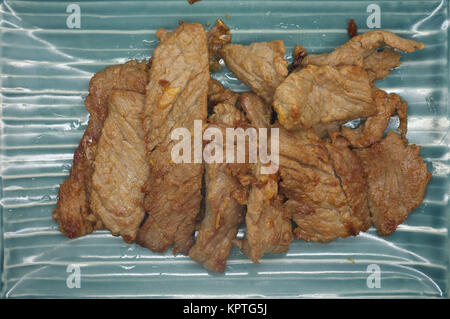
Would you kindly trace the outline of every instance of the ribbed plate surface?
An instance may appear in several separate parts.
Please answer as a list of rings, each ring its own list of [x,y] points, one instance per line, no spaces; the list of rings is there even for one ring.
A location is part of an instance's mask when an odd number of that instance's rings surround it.
[[[448,297],[449,274],[448,137],[448,2],[442,1],[240,1],[204,0],[191,6],[185,1],[77,1],[81,11],[81,28],[68,29],[66,8],[73,2],[61,1],[3,1],[0,8],[1,138],[0,168],[1,172],[1,296],[9,297],[317,297]],[[289,60],[294,45],[301,44],[311,53],[328,51],[347,40],[346,28],[349,17],[355,19],[361,32],[369,30],[366,23],[372,3],[381,8],[381,27],[423,42],[428,46],[425,50],[402,56],[403,65],[376,85],[390,92],[396,92],[409,103],[409,141],[423,146],[421,153],[433,174],[424,202],[392,236],[380,238],[373,229],[357,237],[337,240],[326,245],[294,241],[288,254],[265,256],[259,265],[252,264],[238,249],[233,249],[226,274],[209,273],[186,257],[154,253],[135,245],[129,245],[103,230],[71,241],[59,233],[57,224],[51,218],[59,185],[67,176],[71,166],[73,153],[87,124],[87,112],[83,105],[90,77],[104,67],[131,59],[149,58],[158,43],[154,33],[160,26],[172,30],[180,20],[212,24],[219,16],[231,27],[234,42],[246,43],[280,39],[284,40]],[[228,70],[214,75],[228,87],[237,90],[245,89]],[[78,265],[80,270],[80,288],[68,288],[71,265]],[[379,269],[380,287],[371,287],[373,276],[371,269]],[[396,128],[395,118],[390,127]]]

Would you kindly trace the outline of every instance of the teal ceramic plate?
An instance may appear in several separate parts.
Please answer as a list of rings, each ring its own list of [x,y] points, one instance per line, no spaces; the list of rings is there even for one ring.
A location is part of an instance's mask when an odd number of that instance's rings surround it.
[[[79,297],[290,297],[449,297],[448,185],[449,162],[448,151],[448,1],[243,1],[203,0],[191,6],[185,1],[81,1],[3,1],[0,9],[1,135],[0,155],[1,183],[1,296],[6,297],[74,298]],[[232,28],[233,41],[243,43],[281,39],[285,41],[289,61],[294,45],[301,44],[311,53],[330,51],[347,40],[346,28],[349,17],[355,19],[360,32],[379,27],[425,43],[425,50],[402,56],[403,64],[377,85],[390,92],[396,92],[409,103],[408,139],[423,146],[421,153],[433,175],[422,205],[390,237],[379,237],[373,229],[356,237],[336,240],[329,244],[307,243],[299,240],[292,243],[289,253],[264,257],[259,264],[252,264],[237,248],[232,251],[225,274],[209,273],[186,257],[154,253],[135,245],[130,245],[103,230],[71,241],[59,233],[57,224],[51,218],[59,186],[67,176],[71,166],[73,153],[87,124],[88,116],[83,104],[90,77],[104,67],[131,59],[149,58],[158,43],[154,32],[161,26],[172,30],[180,20],[211,24],[220,17]],[[246,89],[230,72],[225,69],[214,76],[228,87],[237,90]],[[395,128],[397,120],[393,119],[390,127]]]

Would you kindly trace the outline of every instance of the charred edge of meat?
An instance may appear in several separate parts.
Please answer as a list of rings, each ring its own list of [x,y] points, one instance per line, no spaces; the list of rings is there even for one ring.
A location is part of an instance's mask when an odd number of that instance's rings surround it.
[[[304,49],[301,45],[297,45],[294,49],[294,60],[288,67],[288,72],[289,74],[301,68],[301,64],[303,59],[305,58],[307,54],[306,49]]]
[[[347,30],[347,33],[350,39],[357,35],[358,33],[357,29],[357,25],[354,19],[349,19]]]
[[[231,43],[232,36],[229,29],[223,21],[219,17],[216,21],[215,25],[209,30],[207,34],[207,38],[209,58],[209,62],[210,72],[213,73],[219,72],[221,69],[220,61],[221,57],[220,58],[219,50],[226,44]]]
[[[278,114],[277,112],[273,110],[273,107],[272,109],[270,121],[271,126],[272,125],[276,123],[278,120]]]
[[[212,116],[214,113],[214,108],[215,104],[211,103],[208,100],[207,113],[207,119],[211,118],[209,117]]]

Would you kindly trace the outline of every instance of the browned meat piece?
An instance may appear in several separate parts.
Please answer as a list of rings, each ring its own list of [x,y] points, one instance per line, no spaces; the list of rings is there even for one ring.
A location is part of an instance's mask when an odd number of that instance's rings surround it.
[[[59,222],[61,232],[70,238],[81,236],[103,227],[101,221],[89,211],[89,197],[97,142],[100,136],[104,121],[108,113],[107,102],[112,89],[121,89],[144,93],[148,78],[147,72],[148,66],[145,62],[130,61],[122,65],[111,66],[93,76],[90,82],[89,94],[85,102],[86,107],[90,114],[89,123],[77,149],[74,155],[73,165],[69,176],[60,187],[57,206],[53,212],[53,218]]]
[[[402,38],[389,31],[381,30],[376,30],[352,37],[349,41],[340,47],[336,48],[333,52],[316,55],[310,55],[301,61],[304,67],[309,64],[318,65],[328,65],[332,66],[349,65],[354,65],[362,67],[368,72],[371,81],[379,80],[385,77],[389,74],[390,70],[400,65],[400,60],[401,54],[390,48],[394,48],[406,52],[412,52],[416,49],[423,49],[425,44]],[[385,46],[392,47],[382,50],[378,50]]]
[[[240,224],[242,222],[245,210],[243,206],[232,196],[234,193],[239,192],[242,187],[236,178],[227,174],[224,170],[226,164],[208,164],[206,167],[205,184],[206,190],[206,199],[205,216],[202,220],[196,241],[194,245],[189,252],[189,256],[195,261],[203,265],[206,269],[217,272],[224,272],[226,267],[226,260],[230,252]]]
[[[327,65],[321,66],[309,65],[301,70],[291,74],[276,90],[274,98],[274,107],[277,112],[280,123],[287,129],[300,128],[309,128],[319,124],[326,124],[337,121],[346,121],[373,115],[376,111],[372,96],[372,86],[367,72],[362,68],[355,66],[348,66],[332,67]]]
[[[113,90],[110,96],[109,103],[109,113],[104,123],[101,136],[99,140],[94,165],[95,169],[92,178],[92,185],[90,201],[90,207],[95,216],[99,217],[105,227],[111,231],[113,235],[121,235],[126,242],[134,241],[138,229],[145,215],[143,204],[144,196],[142,189],[148,177],[148,169],[141,117],[144,104],[144,95],[130,91]]]
[[[243,92],[239,97],[239,102],[243,109],[247,118],[254,127],[261,128],[269,128],[271,125],[272,110],[270,106],[262,100],[262,99],[252,92]]]
[[[348,209],[345,196],[333,171],[326,147],[319,141],[317,137],[309,138],[306,133],[302,132],[291,133],[280,129],[280,173],[281,177],[280,188],[281,192],[290,199],[284,205],[292,214],[297,227],[294,231],[296,236],[307,241],[330,241],[335,238],[348,236],[351,230],[346,228],[341,218]]]
[[[305,57],[307,54],[306,50],[300,45],[296,45],[294,48],[294,55],[293,53],[294,61],[288,66],[289,73],[291,73],[299,69],[302,65],[302,61]]]
[[[258,263],[265,253],[280,253],[287,252],[293,239],[291,216],[290,212],[282,208],[281,196],[277,196],[278,190],[278,178],[277,174],[271,175],[264,175],[260,174],[260,165],[255,165],[253,171],[257,180],[251,187],[247,204],[247,211],[245,219],[246,227],[245,236],[241,244],[242,249],[247,256],[251,258],[254,263]]]
[[[176,142],[171,139],[171,132],[176,128],[185,128],[193,132],[195,120],[205,121],[207,113],[207,97],[209,76],[208,55],[205,31],[199,23],[183,23],[170,34],[160,29],[157,34],[163,40],[155,50],[146,91],[143,126],[149,157],[150,175],[146,185],[145,206],[148,216],[138,233],[136,240],[139,244],[156,252],[166,251],[173,244],[173,253],[187,254],[193,243],[193,236],[202,198],[201,191],[203,168],[202,163],[173,163],[171,156],[171,151]]]
[[[280,253],[288,251],[289,245],[293,239],[291,216],[290,212],[282,208],[282,198],[278,195],[278,174],[268,175],[264,175],[260,173],[260,169],[263,163],[252,164],[253,175],[255,178],[251,186],[247,204],[246,225],[246,231],[245,236],[240,245],[245,254],[251,258],[253,262],[258,263],[265,253]],[[247,117],[253,126],[259,128],[270,128],[270,121],[272,112],[271,107],[255,94],[250,92],[241,93],[240,99],[240,103]]]
[[[294,234],[297,239],[301,239],[305,241],[322,242],[329,242],[339,237],[344,238],[352,235],[354,236],[358,234],[358,231],[355,231],[351,220],[347,220],[344,215],[345,209],[341,206],[344,205],[344,198],[337,188],[334,181],[329,180],[319,177],[318,182],[322,187],[313,188],[308,192],[309,196],[321,195],[322,191],[337,191],[337,193],[331,193],[328,195],[340,201],[333,203],[333,208],[324,208],[306,203],[312,199],[298,201],[294,199],[289,199],[283,206],[293,214],[293,220],[297,226],[294,230]],[[317,198],[318,201],[326,202],[326,198],[323,195]],[[316,188],[318,193],[313,193]],[[333,197],[337,195],[339,197]]]
[[[263,98],[266,102],[271,103],[276,88],[278,87],[288,74],[288,61],[283,57],[285,53],[285,49],[283,41],[279,40],[280,41],[253,43],[247,46],[236,44],[227,44],[219,51],[229,69],[236,75],[238,79],[249,87],[258,95]]]
[[[211,78],[208,83],[208,108],[212,110],[217,104],[221,103],[225,103],[231,105],[235,105],[239,96],[240,95],[230,90],[226,89],[215,79]]]
[[[346,138],[352,146],[358,148],[367,147],[382,139],[385,131],[389,123],[390,118],[394,115],[397,110],[400,118],[400,125],[399,129],[403,138],[406,138],[406,115],[407,103],[403,101],[399,96],[393,93],[389,94],[382,90],[375,88],[373,94],[377,112],[374,116],[370,117],[356,129],[352,129],[347,127],[343,127],[340,134]]]
[[[214,112],[208,119],[209,123],[211,123],[222,132],[222,136],[226,137],[226,128],[230,127],[246,129],[250,126],[244,114],[237,109],[234,105],[226,103],[219,103],[214,108]],[[256,180],[252,174],[248,156],[248,143],[246,146],[246,156],[243,163],[227,163],[224,168],[224,171],[229,175],[237,178],[242,186],[247,187]],[[234,194],[239,203],[244,204],[246,203],[248,191],[238,193]],[[234,158],[237,158],[236,138],[233,146],[235,150]],[[222,146],[226,150],[229,144],[226,144]]]
[[[417,49],[422,50],[425,46],[425,45],[416,41],[402,38],[387,30],[374,30],[351,38],[349,41],[340,47],[336,48],[333,52],[316,55],[312,54],[305,57],[302,62],[303,65],[313,64],[314,65],[328,65],[332,66],[349,65],[356,65],[362,67],[364,66],[364,59],[373,53],[378,49],[386,46],[406,52],[413,52]]]
[[[207,34],[207,38],[209,57],[209,64],[211,73],[217,72],[221,70],[220,62],[220,56],[218,52],[223,46],[231,42],[232,36],[229,29],[221,19],[217,19],[215,25],[209,30]]]
[[[427,185],[431,177],[431,173],[428,172],[426,164],[419,155],[420,147],[413,145],[405,145],[399,135],[390,131],[382,141],[377,143],[366,149],[357,150],[357,153],[362,160],[364,168],[368,177],[368,183],[369,189],[368,196],[372,222],[380,235],[388,235],[395,231],[398,225],[404,222],[410,213],[421,204],[425,195]]]
[[[368,186],[362,162],[359,158],[349,147],[348,141],[343,137],[331,135],[331,143],[326,143],[330,159],[333,167],[334,173],[339,180],[341,186],[347,200],[347,203],[350,209],[350,215],[352,216],[353,230],[366,231],[370,226],[370,215],[368,203],[368,196],[367,194]]]
[[[237,177],[229,174],[227,166],[234,164],[220,163],[214,163],[212,164],[205,164],[205,215],[201,223],[196,242],[189,252],[189,256],[198,263],[202,264],[206,269],[217,272],[224,272],[226,267],[226,260],[230,252],[237,234],[239,226],[243,220],[245,208],[241,203],[241,199],[235,196],[246,192],[244,188],[240,183]],[[225,104],[216,105],[213,121],[226,127],[233,127],[245,121],[245,117],[233,105]]]
[[[280,190],[289,199],[283,206],[292,213],[293,219],[297,226],[294,231],[296,237],[308,241],[328,242],[338,237],[346,237],[366,230],[370,223],[367,207],[366,192],[366,186],[361,164],[342,140],[334,140],[332,144],[322,141],[312,132],[288,132],[280,127]]]
[[[364,60],[364,68],[368,73],[372,81],[383,79],[389,75],[391,69],[399,66],[400,62],[401,54],[393,49],[387,48],[381,51],[375,51],[367,56]]]

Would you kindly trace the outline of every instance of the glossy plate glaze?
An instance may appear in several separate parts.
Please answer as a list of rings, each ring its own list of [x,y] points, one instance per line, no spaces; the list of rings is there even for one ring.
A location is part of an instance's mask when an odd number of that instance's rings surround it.
[[[0,9],[1,135],[1,279],[1,297],[181,297],[444,297],[448,297],[449,278],[448,133],[448,2],[444,1],[240,1],[205,0],[191,6],[185,1],[77,1],[75,7],[71,1],[3,1]],[[347,40],[347,19],[354,18],[361,32],[377,26],[425,43],[426,50],[402,56],[403,64],[377,85],[390,92],[396,92],[409,103],[408,139],[423,146],[421,153],[433,174],[424,202],[392,236],[382,238],[372,229],[356,237],[336,240],[327,244],[293,242],[287,254],[265,256],[259,265],[253,264],[236,248],[232,250],[226,274],[211,274],[185,256],[172,256],[171,252],[155,254],[136,245],[130,245],[102,230],[72,241],[60,234],[51,214],[56,202],[59,185],[67,176],[71,166],[73,153],[87,124],[88,118],[83,103],[91,76],[108,65],[122,63],[127,60],[149,58],[158,43],[154,33],[160,26],[172,30],[180,20],[212,25],[219,16],[232,28],[233,41],[241,43],[283,39],[287,48],[287,56],[291,61],[293,45],[300,44],[311,53],[330,51]],[[214,76],[232,90],[245,90],[244,86],[225,69]],[[395,129],[397,120],[393,119],[390,127]]]

